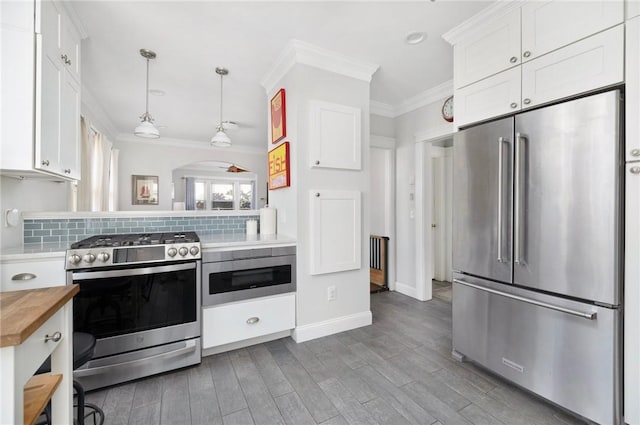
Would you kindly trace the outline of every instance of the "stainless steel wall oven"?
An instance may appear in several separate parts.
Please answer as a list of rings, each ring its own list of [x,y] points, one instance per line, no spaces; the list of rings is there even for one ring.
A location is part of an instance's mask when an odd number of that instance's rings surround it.
[[[296,247],[282,247],[251,249],[211,252],[205,253],[203,257],[203,305],[208,306],[246,299],[296,291]]]
[[[201,272],[199,239],[195,233],[172,234],[121,235],[98,236],[73,244],[67,255],[67,282],[80,285],[80,292],[74,299],[74,330],[93,334],[97,340],[94,358],[82,368],[74,372],[74,378],[79,380],[86,389],[98,388],[198,363],[201,359]]]

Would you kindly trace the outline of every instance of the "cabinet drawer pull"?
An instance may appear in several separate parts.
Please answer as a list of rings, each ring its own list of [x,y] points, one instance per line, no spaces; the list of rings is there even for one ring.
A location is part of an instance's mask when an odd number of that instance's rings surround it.
[[[252,325],[258,323],[260,319],[258,318],[260,317],[252,317],[246,320],[246,322],[247,324]]]
[[[66,64],[68,60],[68,56],[65,54],[61,55],[61,57],[62,61]]]
[[[525,51],[523,54],[524,57],[527,58],[531,56],[531,52],[529,51]]]
[[[517,61],[517,57],[513,56],[510,58],[510,62],[512,63],[516,63]]]
[[[517,107],[517,103],[514,102],[510,104],[510,106],[513,110],[514,109]]]
[[[50,161],[48,160],[44,160],[40,163],[44,166],[48,166],[50,165]]]
[[[632,167],[630,170],[631,173],[637,175],[639,175],[640,173],[640,167]]]
[[[319,192],[317,192],[316,194],[315,192],[315,197],[320,197],[321,196]]]
[[[45,342],[54,341],[52,342],[57,342],[61,340],[62,336],[61,332],[57,331],[52,335],[45,335]]]
[[[630,153],[632,155],[630,156],[636,157],[640,157],[640,149],[632,149]]]
[[[529,98],[525,98],[523,101],[523,103],[527,105],[531,103],[531,100]]]
[[[65,168],[64,173],[69,174],[71,173],[71,169],[66,169]]]
[[[36,278],[37,277],[35,274],[31,273],[18,273],[20,274],[13,275],[11,278],[12,281],[23,281],[32,280]]]
[[[315,163],[315,165],[320,165],[320,161],[318,160],[316,160]]]

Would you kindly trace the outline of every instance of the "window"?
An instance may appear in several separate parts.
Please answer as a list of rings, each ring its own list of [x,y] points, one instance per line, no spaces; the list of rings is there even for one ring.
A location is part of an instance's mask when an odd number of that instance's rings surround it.
[[[195,210],[250,210],[256,208],[255,192],[256,180],[237,180],[207,179],[197,178],[195,181]]]

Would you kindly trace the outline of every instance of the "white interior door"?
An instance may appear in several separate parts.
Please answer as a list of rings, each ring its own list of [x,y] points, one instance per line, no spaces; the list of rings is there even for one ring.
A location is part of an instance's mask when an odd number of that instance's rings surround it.
[[[432,278],[441,281],[446,280],[446,251],[447,247],[446,240],[446,177],[445,172],[446,160],[445,156],[447,152],[445,148],[433,146],[431,151],[432,155],[432,222],[431,226],[433,246],[431,251],[432,271]]]

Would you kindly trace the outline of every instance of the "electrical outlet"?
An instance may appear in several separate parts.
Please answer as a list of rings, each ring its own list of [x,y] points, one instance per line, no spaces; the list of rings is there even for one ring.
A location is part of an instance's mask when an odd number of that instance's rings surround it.
[[[336,287],[334,286],[329,286],[327,290],[327,297],[328,301],[334,301],[336,298]]]

